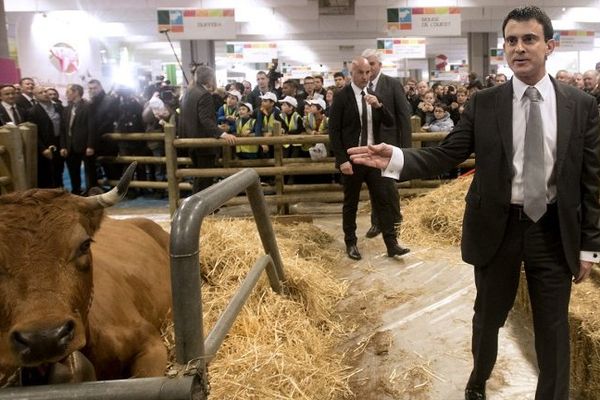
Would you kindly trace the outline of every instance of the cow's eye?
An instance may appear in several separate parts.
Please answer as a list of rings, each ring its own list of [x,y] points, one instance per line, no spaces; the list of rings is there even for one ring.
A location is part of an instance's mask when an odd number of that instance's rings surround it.
[[[90,249],[92,241],[92,239],[88,239],[86,240],[80,244],[79,251],[80,255],[84,255],[89,254]]]

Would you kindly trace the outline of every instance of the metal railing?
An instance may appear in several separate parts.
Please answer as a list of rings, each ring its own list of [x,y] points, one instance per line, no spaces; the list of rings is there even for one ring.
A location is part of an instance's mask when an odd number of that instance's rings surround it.
[[[266,270],[271,287],[277,293],[282,294],[284,277],[283,263],[280,255],[258,175],[254,170],[246,169],[184,200],[174,216],[171,225],[170,245],[171,257],[171,280],[173,296],[173,318],[175,330],[176,358],[178,363],[187,364],[193,360],[198,374],[201,378],[201,384],[206,385],[206,364],[213,358],[244,304],[257,282],[262,272]],[[245,190],[247,194],[262,244],[266,254],[257,261],[205,340],[203,338],[203,319],[202,314],[199,241],[201,224],[204,218],[230,199]]]

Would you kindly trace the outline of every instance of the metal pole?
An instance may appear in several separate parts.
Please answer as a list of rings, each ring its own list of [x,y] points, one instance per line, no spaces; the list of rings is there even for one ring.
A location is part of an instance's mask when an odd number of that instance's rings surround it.
[[[265,268],[273,267],[271,256],[264,255],[257,261],[246,277],[240,288],[231,299],[228,305],[205,340],[206,359],[208,363],[213,359],[217,351],[224,340],[239,313],[255,286]],[[275,282],[271,281],[271,286],[277,293],[281,292],[281,283],[277,279]],[[275,290],[275,286],[280,289]]]
[[[280,281],[285,281],[283,266],[283,262],[280,254],[267,208],[266,202],[261,188],[257,181],[257,184],[248,187],[246,191],[261,240],[266,254],[270,255],[273,260],[274,266]]]
[[[175,130],[175,126],[172,124],[166,124],[164,128],[164,140],[166,163],[166,171],[168,187],[169,211],[172,216],[176,210],[180,195],[178,183],[178,179],[176,175],[178,165],[177,164],[177,151],[173,144],[176,135]]]
[[[144,378],[124,380],[103,381],[74,384],[49,385],[11,388],[0,389],[0,400],[55,400],[59,399],[70,400],[104,400],[108,399],[131,400],[206,400],[196,375],[172,378]]]

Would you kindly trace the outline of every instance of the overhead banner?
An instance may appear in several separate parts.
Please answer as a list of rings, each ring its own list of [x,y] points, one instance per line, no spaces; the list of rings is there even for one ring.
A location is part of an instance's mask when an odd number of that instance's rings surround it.
[[[277,44],[273,42],[226,42],[226,53],[228,58],[240,61],[240,62],[263,63],[269,63],[273,59],[278,57],[277,52]]]
[[[433,8],[387,8],[387,31],[391,34],[401,34],[421,36],[461,36],[461,19],[460,8],[456,7],[437,7]]]
[[[594,45],[595,31],[572,30],[567,31],[555,31],[554,38],[556,42],[556,51],[586,51],[594,49]]]
[[[157,9],[158,29],[161,33],[168,32],[173,39],[231,39],[236,37],[235,13],[234,9]]]
[[[387,57],[413,59],[421,59],[426,58],[426,38],[377,38],[377,51],[381,54]]]
[[[499,48],[494,48],[496,49],[489,49],[489,61],[490,65],[501,65],[506,63],[504,56],[504,50]]]

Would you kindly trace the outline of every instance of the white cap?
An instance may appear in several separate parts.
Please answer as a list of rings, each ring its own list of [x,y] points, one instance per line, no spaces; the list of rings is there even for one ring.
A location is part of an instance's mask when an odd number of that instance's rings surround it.
[[[243,102],[239,104],[238,107],[241,106],[245,106],[243,107],[249,108],[247,109],[251,112],[253,112],[253,107],[250,103],[246,102]]]
[[[270,100],[274,102],[275,103],[277,103],[277,98],[275,94],[271,92],[268,92],[263,95],[259,96],[262,100]]]
[[[324,99],[322,98],[316,98],[318,99],[308,100],[307,102],[312,105],[319,105],[323,111],[324,110],[326,109],[326,103]]]
[[[241,93],[239,91],[235,90],[230,90],[232,91],[227,92],[229,96],[230,95],[236,97],[238,101],[240,101],[242,97]]]
[[[279,100],[279,103],[287,103],[295,108],[297,108],[298,104],[296,99],[294,97],[290,96],[286,96],[281,100]]]

